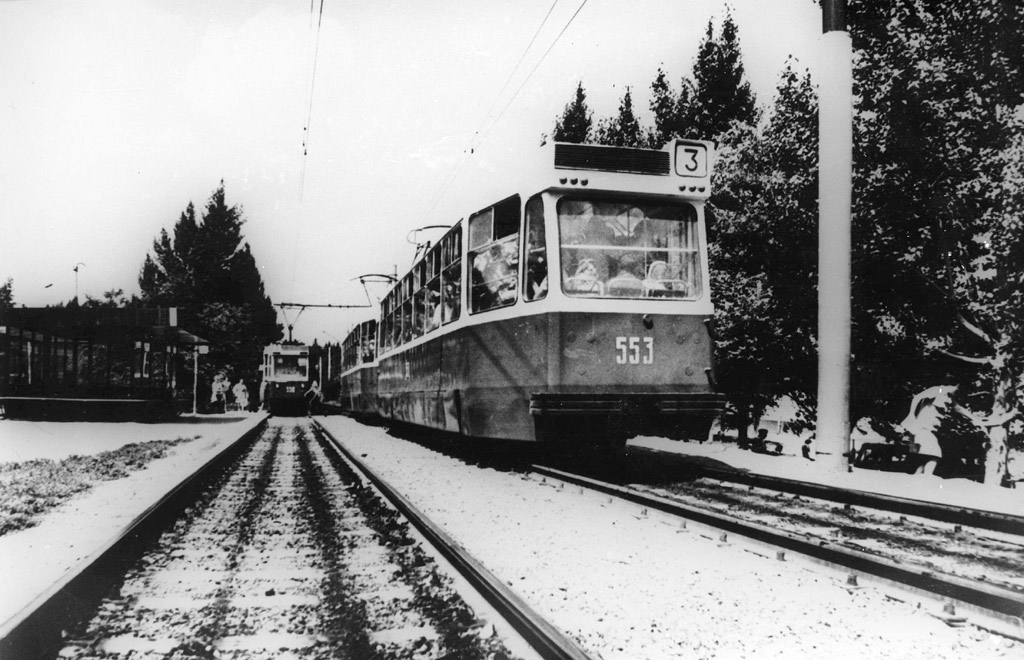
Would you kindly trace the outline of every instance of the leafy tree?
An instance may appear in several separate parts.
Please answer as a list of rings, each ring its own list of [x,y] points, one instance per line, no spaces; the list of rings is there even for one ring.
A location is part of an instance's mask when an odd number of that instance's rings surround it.
[[[683,125],[689,127],[689,134],[683,137],[710,139],[721,139],[736,122],[755,124],[758,118],[755,97],[746,78],[739,47],[738,28],[729,12],[722,24],[720,39],[715,40],[712,22],[708,23],[705,38],[700,47],[693,69],[694,76],[692,102],[685,107]]]
[[[273,304],[265,293],[263,282],[248,243],[244,242],[241,231],[245,221],[240,208],[227,205],[224,185],[223,181],[207,203],[201,220],[197,222],[193,205],[189,204],[174,227],[173,238],[164,229],[153,245],[153,254],[146,257],[139,279],[143,302],[157,306],[179,306],[181,324],[212,343],[209,358],[202,363],[200,380],[208,384],[216,372],[226,372],[230,378],[245,378],[251,386],[258,378],[260,356],[265,345],[281,338],[282,333]]]
[[[689,135],[685,123],[687,110],[691,107],[693,91],[692,82],[683,77],[680,91],[677,93],[672,89],[665,71],[659,67],[657,77],[651,86],[652,94],[650,105],[655,121],[655,126],[652,132],[652,140],[660,146],[678,137]]]
[[[651,109],[655,117],[654,133],[662,144],[676,137],[694,139],[709,139],[721,142],[731,135],[738,137],[739,133],[729,133],[736,124],[755,125],[759,118],[755,97],[746,78],[739,45],[738,30],[730,12],[722,21],[721,35],[716,39],[713,22],[709,20],[706,31],[693,66],[693,79],[683,78],[679,93],[673,92],[661,68],[652,86]]]
[[[998,482],[1005,473],[1008,423],[1018,416],[1024,357],[1019,286],[1024,243],[1020,221],[1024,188],[1021,176],[1024,88],[1024,5],[1010,0],[954,0],[934,6],[914,0],[860,0],[849,5],[855,51],[855,92],[857,97],[854,250],[854,316],[855,392],[877,387],[862,365],[873,365],[917,388],[936,383],[959,385],[961,409],[987,429],[991,448],[986,461],[986,482]]]
[[[644,147],[648,146],[649,140],[634,113],[630,88],[628,86],[620,102],[618,116],[600,122],[596,131],[595,141],[600,144],[613,146]]]
[[[817,190],[817,99],[809,74],[798,75],[789,62],[781,77],[768,124],[760,134],[748,125],[733,128],[719,159],[718,183],[709,209],[713,217],[714,234],[709,246],[716,306],[716,355],[721,389],[728,392],[741,438],[745,438],[748,424],[760,417],[764,410],[781,392],[794,395],[813,390],[816,364]]]
[[[138,303],[134,296],[130,299],[126,297],[122,289],[113,289],[105,292],[100,300],[87,295],[86,301],[81,307],[100,308],[124,308]]]
[[[4,284],[0,285],[0,311],[8,310],[14,307],[13,288],[13,278],[8,278]]]
[[[576,143],[586,143],[589,139],[592,126],[592,113],[588,108],[586,102],[586,94],[581,82],[579,82],[573,100],[565,106],[562,117],[556,120],[555,128],[552,136],[554,141]]]

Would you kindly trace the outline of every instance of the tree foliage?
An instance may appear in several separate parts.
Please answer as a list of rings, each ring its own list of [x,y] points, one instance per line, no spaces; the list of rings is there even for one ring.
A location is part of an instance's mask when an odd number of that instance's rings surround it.
[[[737,414],[735,425],[745,437],[747,424],[760,416],[766,406],[781,393],[793,394],[814,389],[815,364],[817,247],[817,98],[809,74],[798,75],[790,62],[782,75],[768,124],[760,132],[747,125],[734,129],[719,158],[718,179],[709,209],[712,218],[713,236],[709,241],[713,289],[716,302],[716,352],[719,380]]]
[[[0,311],[11,309],[14,305],[13,288],[13,278],[8,278],[4,284],[0,285]]]
[[[692,101],[686,106],[685,126],[689,127],[689,135],[683,136],[700,139],[720,139],[738,122],[752,125],[757,123],[758,113],[754,95],[746,79],[739,46],[738,29],[730,13],[723,20],[720,37],[715,39],[713,24],[709,22],[695,62]]]
[[[86,302],[81,306],[87,308],[125,308],[139,303],[137,297],[128,298],[122,289],[112,289],[103,293],[101,298],[98,299],[88,295],[86,297]]]
[[[577,87],[574,98],[565,108],[561,117],[556,120],[555,128],[552,136],[554,141],[574,143],[587,143],[590,137],[592,125],[592,113],[589,109],[586,102],[586,94],[581,80]]]
[[[878,390],[864,370],[901,368],[895,379],[922,386],[939,378],[959,386],[970,409],[980,411],[990,429],[1001,429],[1018,408],[1024,361],[1017,287],[1022,265],[1020,217],[1022,190],[1019,172],[1024,94],[1024,5],[1008,0],[956,0],[936,6],[913,0],[863,0],[851,3],[851,31],[854,38],[857,106],[854,246],[855,358],[860,392]]]
[[[242,229],[245,222],[240,207],[227,205],[224,186],[222,181],[207,203],[201,219],[197,221],[194,206],[190,203],[174,226],[173,236],[163,229],[154,243],[152,255],[147,255],[141,270],[139,281],[143,302],[153,306],[175,306],[180,308],[179,323],[211,343],[210,357],[204,361],[202,380],[208,383],[216,371],[226,371],[230,377],[243,377],[252,385],[258,378],[259,358],[265,345],[281,338],[282,333],[274,306],[265,292],[263,282],[248,243],[243,240]]]
[[[552,137],[555,141],[580,143],[589,141],[605,145],[658,148],[675,138],[706,139],[720,141],[727,139],[737,124],[755,125],[760,117],[755,97],[746,78],[739,45],[738,30],[730,12],[722,21],[720,33],[716,35],[714,22],[710,20],[692,69],[693,78],[683,77],[678,91],[673,89],[664,70],[659,68],[651,89],[650,107],[654,117],[654,127],[645,128],[634,111],[632,91],[628,86],[621,98],[617,114],[600,119],[595,126],[582,84],[578,83],[574,96],[556,122]]]
[[[746,80],[739,43],[738,28],[729,12],[722,21],[720,34],[716,38],[713,20],[709,21],[693,67],[693,78],[683,77],[679,90],[675,92],[668,83],[667,75],[661,68],[652,86],[651,109],[655,118],[654,134],[662,144],[676,137],[692,139],[710,139],[721,143],[731,135],[738,136],[732,129],[738,124],[755,125],[759,118],[755,96]]]
[[[619,111],[615,117],[602,120],[595,131],[595,141],[599,144],[624,147],[647,147],[649,141],[634,112],[631,91],[628,86],[620,102]]]

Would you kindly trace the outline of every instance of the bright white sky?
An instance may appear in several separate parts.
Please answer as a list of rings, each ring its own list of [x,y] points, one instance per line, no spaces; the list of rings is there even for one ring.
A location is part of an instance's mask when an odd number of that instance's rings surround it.
[[[691,68],[709,19],[719,22],[727,9],[725,0],[589,0],[540,65],[541,59],[583,0],[559,0],[532,47],[526,50],[553,0],[344,0],[325,3],[317,48],[317,1],[269,0],[238,2],[127,0],[0,0],[0,281],[13,277],[15,302],[33,307],[73,299],[77,281],[81,298],[117,288],[138,294],[137,273],[161,229],[170,230],[190,200],[200,211],[223,178],[229,203],[243,207],[245,231],[273,302],[360,304],[366,300],[358,275],[408,269],[415,249],[405,239],[411,230],[428,224],[449,224],[468,214],[467,192],[478,193],[495,165],[539,144],[582,81],[596,119],[615,114],[626,85],[632,88],[635,109],[646,112],[651,84],[660,65],[675,85]],[[766,108],[788,55],[796,56],[800,67],[815,69],[822,16],[816,0],[731,0],[748,78]],[[369,317],[369,310],[310,310],[289,312],[298,340],[339,341],[352,323]]]

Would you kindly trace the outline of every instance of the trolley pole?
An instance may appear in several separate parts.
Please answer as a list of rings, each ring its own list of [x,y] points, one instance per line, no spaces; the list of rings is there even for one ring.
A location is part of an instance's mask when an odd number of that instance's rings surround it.
[[[817,449],[826,454],[823,461],[834,472],[846,472],[851,469],[848,454],[850,449],[849,390],[851,342],[851,216],[852,194],[852,42],[846,23],[846,0],[822,0],[823,23],[822,60],[819,105],[819,195],[818,368]]]

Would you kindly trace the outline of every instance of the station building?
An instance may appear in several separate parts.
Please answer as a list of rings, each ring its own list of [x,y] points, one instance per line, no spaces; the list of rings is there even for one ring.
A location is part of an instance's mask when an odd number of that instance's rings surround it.
[[[28,308],[0,309],[0,404],[4,416],[11,419],[115,421],[157,421],[175,416],[180,408],[191,407],[194,390],[193,374],[196,355],[206,349],[207,341],[177,326],[177,308]]]

